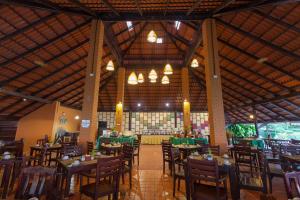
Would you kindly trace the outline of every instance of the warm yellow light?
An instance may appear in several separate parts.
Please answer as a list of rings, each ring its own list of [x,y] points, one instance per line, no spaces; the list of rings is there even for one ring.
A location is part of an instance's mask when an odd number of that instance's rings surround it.
[[[164,74],[167,75],[173,74],[173,70],[171,65],[169,63],[165,65],[164,70]]]
[[[155,70],[153,68],[150,72],[148,77],[150,78],[148,79],[157,79],[157,74]]]
[[[163,76],[161,83],[164,84],[169,84],[170,82],[168,76],[164,75],[166,76]]]
[[[144,78],[142,73],[139,73],[138,78],[138,83],[143,83],[144,82]]]
[[[79,120],[80,119],[79,115],[77,115],[73,118],[76,120]]]
[[[252,113],[249,117],[250,119],[254,119],[254,115]]]
[[[193,59],[191,63],[191,67],[194,68],[200,67],[199,66],[199,64],[197,59]]]
[[[157,38],[157,36],[155,32],[153,31],[155,30],[151,30],[148,34],[147,37],[147,41],[152,43],[156,42]]]
[[[129,75],[128,80],[128,84],[134,85],[138,84],[138,82],[137,77],[135,72],[133,72]]]
[[[109,71],[114,71],[114,64],[112,60],[111,60],[107,63],[106,70]]]
[[[150,79],[150,83],[156,83],[156,79]]]

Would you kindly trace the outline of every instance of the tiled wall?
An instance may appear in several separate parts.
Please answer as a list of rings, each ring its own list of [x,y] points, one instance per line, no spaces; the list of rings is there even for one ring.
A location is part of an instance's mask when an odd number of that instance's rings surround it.
[[[169,131],[176,130],[175,123],[175,112],[132,112],[131,128],[132,132],[141,133],[145,130],[150,130],[152,129]],[[208,120],[208,114],[203,112],[204,113],[191,113],[191,117],[192,125],[193,129],[201,130],[201,133],[207,134],[209,133]],[[115,125],[115,112],[99,112],[99,121],[106,121],[108,128],[113,128]],[[123,130],[129,130],[129,112],[125,112],[123,115],[123,121],[126,123],[123,123]],[[177,113],[177,130],[182,130],[183,124],[183,113]]]

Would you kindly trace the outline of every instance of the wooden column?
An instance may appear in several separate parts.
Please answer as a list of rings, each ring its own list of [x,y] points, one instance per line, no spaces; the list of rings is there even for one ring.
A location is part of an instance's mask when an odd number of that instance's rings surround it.
[[[209,119],[210,135],[211,144],[221,146],[221,151],[225,151],[227,144],[226,134],[225,127],[225,119],[222,94],[222,89],[220,71],[218,51],[217,35],[216,28],[215,19],[205,19],[202,24],[203,46],[204,59],[205,67],[206,87],[207,91],[208,115]]]
[[[182,88],[183,102],[183,113],[184,129],[185,134],[191,130],[190,115],[190,101],[189,84],[189,72],[187,67],[183,67],[181,71]]]
[[[116,106],[115,121],[115,127],[117,132],[122,132],[123,111],[124,103],[124,95],[125,77],[125,69],[124,67],[120,67],[118,70],[117,90]]]
[[[98,112],[97,114],[98,105],[99,89],[101,68],[102,56],[103,49],[104,27],[103,23],[98,20],[93,20],[91,24],[91,28],[90,45],[87,60],[86,74],[85,81],[83,102],[82,113],[82,120],[80,130],[80,142],[85,149],[86,145],[86,141],[94,141],[97,133],[98,123]],[[85,127],[82,126],[85,124]]]

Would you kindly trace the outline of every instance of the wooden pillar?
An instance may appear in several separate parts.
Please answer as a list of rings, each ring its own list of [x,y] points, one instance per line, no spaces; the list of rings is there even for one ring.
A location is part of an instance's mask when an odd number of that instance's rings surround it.
[[[189,84],[189,72],[187,67],[183,67],[181,70],[182,89],[183,101],[183,114],[184,128],[184,132],[187,133],[191,130],[190,115],[190,101]]]
[[[95,141],[97,133],[98,121],[98,115],[97,111],[98,107],[99,89],[101,68],[102,56],[103,49],[104,27],[103,23],[98,20],[93,20],[91,24],[91,28],[90,45],[87,60],[86,74],[85,81],[83,102],[82,113],[82,120],[80,130],[80,142],[85,149],[86,145],[86,141]]]
[[[222,89],[220,71],[218,49],[217,36],[215,20],[213,19],[205,19],[202,24],[203,46],[204,59],[205,67],[206,87],[207,91],[208,115],[209,119],[210,135],[211,144],[216,145],[220,145],[222,152],[225,152],[227,144],[226,134],[225,127],[225,119],[223,102],[222,93]]]
[[[122,132],[123,111],[124,103],[124,95],[125,77],[125,69],[124,67],[120,67],[118,70],[117,90],[116,106],[115,121],[115,127],[117,132]]]

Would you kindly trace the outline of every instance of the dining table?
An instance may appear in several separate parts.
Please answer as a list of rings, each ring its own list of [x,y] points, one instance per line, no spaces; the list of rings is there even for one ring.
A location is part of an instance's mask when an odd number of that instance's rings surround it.
[[[116,155],[120,153],[122,149],[122,144],[120,143],[105,144],[103,144],[105,143],[101,144],[101,149],[105,151],[108,155],[112,154]]]
[[[92,170],[92,169],[96,169],[97,165],[97,159],[100,158],[105,158],[110,156],[99,154],[101,155],[96,155],[94,157],[90,157],[90,159],[86,160],[79,156],[66,159],[58,159],[57,164],[58,162],[58,168],[57,166],[58,172],[59,174],[63,174],[62,175],[60,182],[60,188],[62,188],[64,192],[64,196],[67,197],[71,195],[70,192],[71,179],[73,175]],[[63,187],[64,180],[66,180],[66,184],[64,190]],[[76,161],[79,162],[77,165]]]
[[[213,155],[213,159],[218,161],[219,172],[220,171],[226,173],[227,173],[229,177],[230,187],[231,196],[233,200],[239,200],[240,198],[240,191],[239,182],[236,171],[236,167],[234,159],[230,158],[231,157],[217,156]],[[191,193],[190,188],[188,176],[187,165],[187,159],[185,159],[184,162],[185,178],[186,192],[186,196],[187,200],[190,200]],[[208,159],[203,155],[198,155],[194,154],[189,156],[190,159],[194,159],[201,160]]]
[[[201,149],[201,146],[199,145],[191,145],[183,144],[180,144],[176,145],[172,145],[173,148],[178,148],[183,155],[182,154],[183,158],[185,158],[191,154],[191,153],[196,152],[196,151]]]

